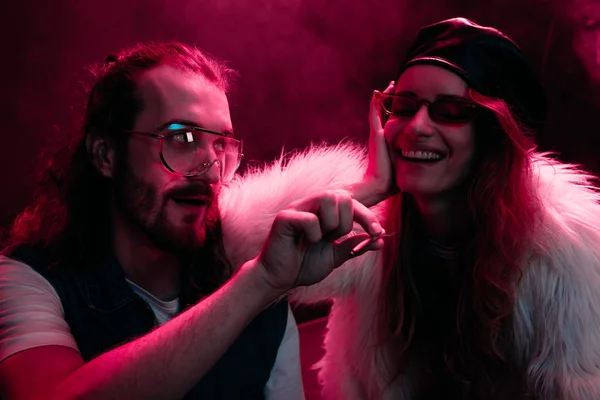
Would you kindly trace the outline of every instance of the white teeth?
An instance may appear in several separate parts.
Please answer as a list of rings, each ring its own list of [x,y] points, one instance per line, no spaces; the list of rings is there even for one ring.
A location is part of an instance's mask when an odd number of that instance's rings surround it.
[[[438,153],[427,151],[410,151],[402,149],[402,155],[407,158],[420,159],[427,159],[438,160],[442,158],[442,155]]]

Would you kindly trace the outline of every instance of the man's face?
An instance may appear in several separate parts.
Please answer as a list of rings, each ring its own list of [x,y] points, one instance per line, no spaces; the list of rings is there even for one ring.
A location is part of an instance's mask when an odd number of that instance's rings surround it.
[[[159,139],[144,136],[132,135],[128,143],[125,162],[119,165],[115,178],[115,201],[118,211],[128,220],[142,230],[157,247],[175,253],[191,253],[201,248],[206,236],[206,228],[218,218],[217,196],[221,185],[218,165],[214,165],[206,172],[197,177],[187,178],[172,173],[162,163],[159,153]],[[200,75],[188,73],[168,65],[162,65],[142,73],[136,80],[143,107],[134,124],[133,131],[154,132],[160,127],[171,122],[197,126],[222,133],[233,132],[227,98],[225,93]],[[207,149],[207,162],[216,159],[213,149]]]

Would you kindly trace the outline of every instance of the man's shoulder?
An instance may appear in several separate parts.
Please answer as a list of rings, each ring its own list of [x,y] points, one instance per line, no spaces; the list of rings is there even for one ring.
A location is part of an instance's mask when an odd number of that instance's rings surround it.
[[[63,299],[65,294],[71,292],[70,288],[79,288],[80,277],[67,273],[53,266],[43,252],[30,247],[22,246],[12,249],[6,249],[0,253],[0,289],[4,294],[9,293],[13,293],[12,286],[21,286],[21,288],[28,288],[37,292],[43,292],[57,298]]]
[[[45,276],[51,273],[49,258],[47,256],[43,251],[32,246],[26,245],[20,245],[18,246],[11,246],[4,249],[0,252],[0,256],[8,262],[23,264],[27,265],[27,266],[40,274]]]
[[[64,311],[59,297],[56,291],[49,281],[23,261],[0,253],[0,362],[16,353],[36,347],[55,345],[65,346],[77,349],[77,345],[69,332],[69,327],[64,318]]]
[[[4,254],[0,254],[0,286],[11,285],[18,281],[20,285],[29,285],[31,286],[47,288],[51,286],[47,279],[25,260]]]

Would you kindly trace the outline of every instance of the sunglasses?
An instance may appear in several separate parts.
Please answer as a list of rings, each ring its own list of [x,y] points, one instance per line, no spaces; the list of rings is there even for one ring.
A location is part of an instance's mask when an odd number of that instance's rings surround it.
[[[408,94],[387,94],[376,92],[376,97],[382,109],[387,116],[404,117],[413,117],[421,108],[423,104],[427,105],[427,109],[429,117],[433,122],[448,124],[462,124],[473,120],[479,107],[477,104],[465,99],[457,98],[441,98],[432,102],[428,100],[419,98]]]

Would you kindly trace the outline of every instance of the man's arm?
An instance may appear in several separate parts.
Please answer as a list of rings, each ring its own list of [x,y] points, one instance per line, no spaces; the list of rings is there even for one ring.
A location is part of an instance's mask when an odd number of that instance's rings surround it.
[[[22,351],[0,363],[0,379],[7,398],[81,398],[92,398],[105,399],[126,396],[136,398],[177,399],[182,397],[219,359],[252,319],[280,294],[264,284],[253,259],[245,265],[229,282],[211,296],[166,324],[144,336],[106,353],[85,364],[77,352],[65,346],[45,346]]]
[[[54,399],[89,399],[132,398],[177,399],[182,397],[218,360],[241,333],[250,321],[268,305],[294,286],[312,284],[327,276],[333,269],[347,260],[350,249],[364,239],[364,235],[350,238],[338,243],[337,239],[349,232],[354,219],[375,237],[382,229],[368,210],[341,193],[330,193],[297,203],[293,207],[278,214],[262,252],[258,257],[245,263],[236,275],[215,293],[169,322],[140,338],[112,350],[84,364],[76,352],[67,347],[49,346],[25,350],[8,358],[0,364],[0,381],[6,398],[11,399],[47,398]],[[371,248],[378,248],[382,243],[374,243]]]

